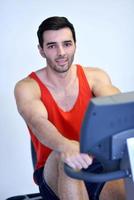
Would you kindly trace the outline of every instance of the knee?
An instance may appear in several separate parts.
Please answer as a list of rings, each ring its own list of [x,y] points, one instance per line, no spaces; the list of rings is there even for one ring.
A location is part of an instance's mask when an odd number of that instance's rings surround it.
[[[61,175],[65,175],[64,170],[64,164],[62,156],[60,153],[53,151],[52,151],[49,156],[46,162],[44,167],[45,171],[45,172],[52,171],[50,170],[54,168],[52,166],[56,167],[55,168],[56,171],[57,169],[57,174]]]
[[[59,172],[60,173],[64,173],[64,164],[62,156],[63,155],[54,151],[53,150],[50,156],[52,160],[53,158],[53,162],[54,160],[57,164],[57,168]]]
[[[63,161],[62,163],[62,157],[60,153],[53,151],[52,151],[46,161],[45,167],[46,166],[48,162],[50,165],[50,163],[58,165],[62,165]]]
[[[100,199],[104,199],[103,200],[107,199],[112,200],[117,199],[124,200],[126,199],[125,190],[124,182],[121,178],[121,180],[111,181],[106,183],[100,195]],[[117,186],[118,184],[118,188]]]

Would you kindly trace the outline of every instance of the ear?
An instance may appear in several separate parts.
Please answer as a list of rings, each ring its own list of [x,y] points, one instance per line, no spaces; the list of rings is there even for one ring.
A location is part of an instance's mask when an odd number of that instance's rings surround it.
[[[39,45],[38,44],[38,48],[40,55],[44,58],[46,58],[45,54],[42,47]]]

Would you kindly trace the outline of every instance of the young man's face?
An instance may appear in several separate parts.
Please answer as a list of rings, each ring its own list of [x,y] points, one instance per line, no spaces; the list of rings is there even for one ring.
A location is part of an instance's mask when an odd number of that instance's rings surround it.
[[[74,57],[76,46],[74,42],[71,30],[68,28],[62,28],[64,29],[54,30],[49,30],[44,32],[43,35],[43,48],[39,47],[41,55],[46,58],[47,66],[54,70],[55,71],[61,73],[66,72],[70,67],[74,59]]]

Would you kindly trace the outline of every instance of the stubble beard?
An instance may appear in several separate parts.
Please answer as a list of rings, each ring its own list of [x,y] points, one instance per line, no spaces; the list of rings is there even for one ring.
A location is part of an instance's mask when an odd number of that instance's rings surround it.
[[[49,60],[47,60],[47,62],[50,68],[57,73],[63,73],[67,72],[70,68],[72,64],[74,59],[74,54],[69,61],[68,59],[68,64],[67,62],[66,66],[55,65]]]

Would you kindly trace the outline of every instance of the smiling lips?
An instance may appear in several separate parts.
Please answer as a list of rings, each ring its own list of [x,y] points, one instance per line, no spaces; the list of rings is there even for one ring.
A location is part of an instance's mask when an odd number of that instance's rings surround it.
[[[63,60],[63,58],[61,59],[62,58],[56,60],[56,61],[58,65],[65,65],[67,63],[67,59],[64,58]]]

